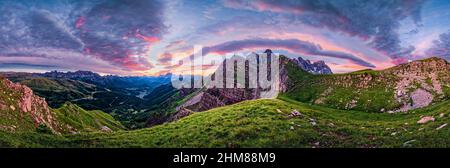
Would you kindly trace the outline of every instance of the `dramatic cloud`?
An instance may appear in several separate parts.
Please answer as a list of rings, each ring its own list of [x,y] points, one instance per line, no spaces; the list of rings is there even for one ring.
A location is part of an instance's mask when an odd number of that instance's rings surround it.
[[[448,61],[450,61],[450,32],[448,32],[440,35],[439,40],[434,41],[434,46],[427,51],[427,55],[430,56],[435,56],[443,58],[447,60]]]
[[[12,52],[16,54],[9,54],[9,56],[0,56],[0,62],[4,65],[20,65],[23,67],[27,67],[32,69],[55,68],[59,70],[90,70],[98,72],[102,72],[107,73],[124,75],[133,73],[116,66],[112,65],[108,62],[91,56],[87,56],[82,54],[78,52],[74,52],[70,50],[61,49],[43,48],[35,48],[31,49],[22,49],[21,53],[25,54],[20,56],[19,52]],[[4,69],[4,67],[0,67],[0,69]]]
[[[367,67],[375,67],[374,65],[359,58],[351,54],[346,53],[342,52],[324,50],[321,46],[310,42],[293,39],[264,39],[259,38],[255,39],[250,39],[235,41],[231,41],[220,44],[213,46],[207,47],[203,49],[203,54],[213,53],[222,54],[238,51],[246,49],[261,49],[267,48],[278,49],[282,49],[287,50],[294,53],[301,54],[311,55],[345,59],[350,61],[356,64]]]
[[[162,20],[162,5],[156,1],[124,1],[123,3],[115,1],[109,1],[93,6],[85,15],[80,17],[86,18],[83,26],[80,26],[80,37],[85,43],[89,53],[99,57],[112,60],[114,63],[121,64],[131,69],[144,69],[149,66],[147,62],[139,56],[148,50],[148,46],[155,42],[159,41],[160,35],[164,31],[165,27]]]
[[[0,53],[0,57],[12,57],[16,56],[25,57],[64,57],[64,52],[77,53],[82,56],[91,57],[109,63],[113,67],[123,70],[147,70],[153,67],[146,55],[153,44],[161,39],[166,27],[163,23],[163,12],[164,4],[158,1],[136,0],[131,1],[119,0],[104,0],[92,1],[82,0],[54,1],[13,1],[5,0],[0,2]],[[63,55],[53,55],[55,50],[65,51],[56,53]],[[30,52],[39,49],[40,55]],[[96,69],[94,65],[88,69]],[[75,65],[80,62],[71,62]]]
[[[445,33],[450,25],[448,10],[450,2],[438,0],[304,0],[213,0],[209,1],[149,0],[0,0],[0,67],[0,71],[16,65],[20,67],[41,70],[89,70],[101,73],[122,74],[151,74],[162,70],[167,71],[174,67],[169,65],[171,59],[176,60],[191,55],[193,46],[198,44],[208,46],[204,51],[215,55],[242,50],[252,51],[270,48],[291,54],[303,55],[309,58],[315,57],[328,63],[338,63],[331,68],[341,68],[339,72],[346,72],[376,65],[377,70],[422,57],[427,54],[448,58],[448,40],[450,33]],[[442,33],[440,40],[435,38]]]
[[[182,40],[177,40],[172,42],[164,48],[169,49],[171,49],[178,46],[179,45],[183,45],[181,44],[186,43]]]
[[[308,0],[291,0],[283,1],[261,0],[225,0],[224,5],[231,8],[240,9],[245,9],[264,12],[264,11],[284,14],[287,17],[293,20],[319,28],[323,27],[329,29],[346,33],[352,36],[357,36],[368,41],[373,48],[384,53],[394,59],[402,58],[409,55],[414,50],[414,46],[403,47],[397,31],[400,26],[400,22],[405,19],[410,18],[418,25],[421,20],[420,12],[424,2],[423,0],[376,0],[372,1],[350,0],[316,0],[312,1]]]

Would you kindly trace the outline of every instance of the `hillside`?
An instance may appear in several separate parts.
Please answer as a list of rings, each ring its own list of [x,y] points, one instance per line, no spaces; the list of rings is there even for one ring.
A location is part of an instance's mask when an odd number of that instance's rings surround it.
[[[431,104],[446,100],[450,97],[450,64],[443,59],[437,58],[428,58],[430,59],[420,60],[379,71],[369,70],[363,70],[345,74],[323,75],[312,75],[300,70],[291,63],[287,65],[289,79],[287,83],[287,88],[282,95],[300,101],[313,104],[321,105],[338,109],[348,109],[372,112],[395,112],[406,111],[427,106]]]
[[[62,107],[53,110],[57,117],[57,121],[65,124],[69,126],[67,130],[64,130],[65,133],[69,133],[73,134],[81,132],[99,132],[97,131],[107,132],[118,131],[126,128],[119,122],[115,120],[112,116],[108,114],[98,110],[90,111],[85,110],[78,106],[70,103],[66,103]]]
[[[95,73],[87,71],[63,72],[51,71],[53,72],[40,73],[0,72],[0,76],[4,76],[14,82],[18,82],[31,88],[37,96],[44,97],[51,108],[59,108],[67,102],[70,102],[88,110],[101,110],[111,115],[117,120],[129,128],[142,128],[150,116],[159,112],[158,108],[178,91],[171,87],[169,83],[171,76],[170,74],[153,77],[139,77],[101,76]]]
[[[61,78],[27,77],[29,78],[17,79],[20,83],[29,87],[39,96],[44,97],[51,108],[59,108],[67,102],[70,102],[88,110],[100,110],[109,113],[118,120],[129,126],[138,124],[140,122],[145,122],[148,115],[145,111],[140,111],[147,108],[146,101],[128,93],[126,89],[119,91],[112,90],[92,84],[86,83],[82,81],[65,78]]]
[[[404,113],[389,114],[385,113],[372,113],[337,110],[298,102],[285,98],[278,99],[266,99],[246,101],[233,105],[218,108],[203,112],[195,113],[178,121],[150,128],[132,131],[117,132],[108,134],[102,133],[93,133],[62,136],[39,136],[35,134],[28,135],[8,134],[0,134],[7,139],[16,142],[16,146],[53,147],[304,147],[308,148],[353,147],[450,147],[448,139],[450,135],[449,127],[444,124],[450,123],[450,116],[449,101],[439,103],[424,109],[420,109]],[[422,124],[417,123],[425,116],[432,116],[435,120]],[[5,138],[1,138],[3,142]]]
[[[44,98],[34,95],[34,93],[29,87],[16,83],[14,83],[4,78],[0,78],[0,131],[11,132],[42,132],[58,134],[65,133],[75,133],[93,131],[104,131],[108,126],[108,131],[124,129],[122,125],[116,121],[109,115],[99,111],[86,111],[75,105],[68,103],[58,109],[53,109],[48,106]]]
[[[61,125],[56,121],[56,117],[49,107],[44,99],[34,95],[32,90],[28,87],[12,82],[6,79],[0,78],[0,123],[0,129],[4,131],[16,132],[19,131],[33,131],[41,125],[49,128],[53,132],[57,132],[61,131]]]
[[[67,79],[59,79],[37,78],[26,78],[28,79],[21,80],[20,83],[29,87],[38,95],[42,97],[45,97],[51,107],[59,107],[65,103],[65,102],[70,101],[85,99],[92,99],[92,93],[102,89],[97,87],[94,85],[86,83],[79,81]]]

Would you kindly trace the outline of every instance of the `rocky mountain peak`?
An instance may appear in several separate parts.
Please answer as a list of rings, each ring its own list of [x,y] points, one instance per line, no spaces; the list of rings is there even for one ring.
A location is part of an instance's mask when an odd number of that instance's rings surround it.
[[[271,55],[273,53],[271,49],[266,49],[264,53],[268,54],[266,55]]]
[[[304,60],[303,58],[299,57],[297,59],[293,59],[294,62],[302,69],[310,73],[315,74],[332,74],[332,70],[330,69],[328,65],[326,65],[324,61],[318,61],[313,63],[312,64],[310,60]]]

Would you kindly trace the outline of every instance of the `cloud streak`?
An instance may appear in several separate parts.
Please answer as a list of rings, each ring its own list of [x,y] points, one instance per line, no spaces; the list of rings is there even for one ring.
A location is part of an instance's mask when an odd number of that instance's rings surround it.
[[[63,52],[76,53],[87,58],[92,57],[121,70],[131,71],[136,70],[141,71],[153,68],[152,64],[146,57],[152,45],[160,40],[167,28],[164,24],[164,3],[157,1],[135,0],[131,1],[119,0],[107,0],[91,1],[79,0],[57,1],[50,0],[45,2],[35,1],[15,1],[5,0],[0,2],[0,50],[0,57],[19,55],[23,57],[65,57]],[[39,54],[28,52],[40,49]],[[55,50],[59,50],[58,55],[53,55]],[[72,62],[76,64],[80,62]]]
[[[427,55],[432,56],[440,57],[445,59],[448,61],[450,61],[450,30],[449,32],[441,34],[439,37],[439,39],[434,41],[434,45],[428,50],[426,51]]]
[[[230,53],[247,49],[263,49],[267,48],[278,49],[282,49],[287,50],[294,53],[300,54],[338,58],[348,60],[356,64],[367,67],[375,67],[375,65],[361,59],[354,55],[342,52],[325,50],[319,45],[309,42],[296,39],[269,39],[258,38],[254,39],[247,39],[243,40],[231,41],[216,45],[203,48],[203,54],[213,53],[222,54]]]
[[[223,1],[224,5],[230,8],[251,10],[259,12],[269,12],[282,14],[292,22],[296,21],[319,28],[326,28],[336,31],[343,32],[351,36],[356,36],[368,41],[370,46],[394,59],[411,56],[410,55],[414,50],[413,46],[403,47],[397,31],[401,21],[410,18],[418,25],[421,23],[421,9],[425,1],[421,0],[410,0],[406,1],[400,0],[381,0],[371,1],[349,0],[337,0],[333,1],[325,0],[317,0],[313,1],[307,0],[290,0],[282,1],[260,0],[228,0]]]

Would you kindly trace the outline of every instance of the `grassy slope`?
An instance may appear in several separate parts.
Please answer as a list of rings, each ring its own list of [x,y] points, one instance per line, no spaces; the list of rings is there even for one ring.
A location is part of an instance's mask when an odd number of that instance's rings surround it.
[[[46,98],[48,102],[51,107],[59,107],[66,102],[71,100],[84,98],[89,96],[91,92],[95,92],[98,88],[94,85],[86,83],[79,81],[67,79],[59,79],[37,78],[31,78],[25,79],[20,81],[20,83],[29,87],[38,95]]]
[[[84,132],[94,132],[102,129],[103,125],[114,131],[123,130],[124,126],[119,122],[115,120],[112,116],[108,114],[98,110],[90,111],[85,110],[76,105],[70,103],[66,103],[60,108],[54,110],[57,116],[57,120],[62,123],[69,125],[77,130],[81,130]]]
[[[166,124],[146,129],[131,131],[121,131],[109,134],[101,133],[89,133],[61,136],[5,134],[0,133],[0,145],[15,146],[50,147],[449,147],[450,127],[445,127],[440,130],[435,129],[441,125],[450,122],[450,116],[449,101],[443,102],[424,109],[419,109],[408,113],[394,114],[385,114],[335,110],[323,107],[309,105],[284,98],[278,99],[267,99],[248,101],[225,107],[213,109],[206,112],[197,113],[173,123]],[[415,123],[422,117],[426,115],[434,116],[437,121],[424,124]],[[288,114],[295,109],[299,111],[305,116],[289,118]],[[310,118],[315,119],[317,123],[314,127],[311,123]],[[441,113],[445,114],[443,118],[438,117]],[[280,109],[282,113],[278,113],[276,109]],[[405,145],[406,141],[411,141]]]
[[[88,111],[70,103],[66,103],[61,107],[52,111],[56,114],[58,123],[64,127],[63,133],[68,134],[74,129],[68,130],[67,125],[73,128],[78,132],[99,132],[104,125],[114,131],[124,130],[124,126],[119,122],[113,119],[113,117],[101,111]],[[50,147],[56,145],[54,143],[67,147],[62,141],[63,136],[56,135],[49,133],[39,132],[38,129],[33,126],[33,122],[29,121],[29,117],[19,117],[15,120],[25,123],[25,124],[18,125],[17,122],[13,123],[5,123],[16,125],[18,129],[13,133],[4,132],[0,130],[0,147]],[[10,122],[16,121],[10,118]],[[1,114],[5,114],[3,110]]]
[[[400,79],[388,69],[379,71],[369,70],[363,70],[344,74],[322,75],[312,75],[298,69],[296,65],[289,63],[287,66],[289,79],[292,79],[290,84],[291,88],[287,92],[282,94],[282,95],[298,101],[314,104],[318,104],[336,109],[349,109],[370,112],[380,112],[383,108],[385,111],[397,109],[402,106],[395,98],[395,92],[396,82]],[[445,85],[443,85],[444,94],[447,98],[450,96],[449,88]],[[354,107],[349,107],[351,100],[357,100],[354,105]],[[443,80],[450,75],[448,74],[441,74]],[[371,78],[370,82],[364,78]],[[440,81],[443,83],[448,83],[448,81]],[[402,67],[393,67],[397,69]],[[425,62],[429,60],[421,60]]]

